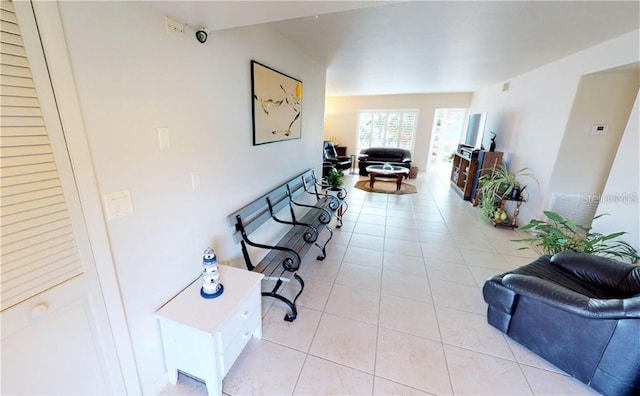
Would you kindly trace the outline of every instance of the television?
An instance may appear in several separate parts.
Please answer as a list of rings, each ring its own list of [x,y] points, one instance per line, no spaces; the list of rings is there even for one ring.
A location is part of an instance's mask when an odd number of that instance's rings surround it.
[[[469,115],[467,123],[467,127],[466,134],[464,142],[465,145],[477,149],[482,149],[484,131],[486,120],[486,111],[481,113],[473,113]]]

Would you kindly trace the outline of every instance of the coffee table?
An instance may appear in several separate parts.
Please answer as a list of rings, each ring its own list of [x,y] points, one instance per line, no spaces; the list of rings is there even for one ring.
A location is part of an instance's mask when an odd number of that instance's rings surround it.
[[[373,188],[377,177],[396,177],[396,191],[400,191],[402,183],[402,178],[409,173],[409,169],[404,167],[396,166],[391,166],[391,168],[383,168],[383,165],[371,165],[366,168],[366,170],[369,174],[370,180],[370,188]]]

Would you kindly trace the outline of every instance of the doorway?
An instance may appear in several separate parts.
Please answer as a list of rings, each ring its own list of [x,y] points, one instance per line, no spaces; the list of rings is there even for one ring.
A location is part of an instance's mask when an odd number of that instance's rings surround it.
[[[463,108],[438,108],[435,112],[427,161],[427,170],[434,170],[440,168],[449,168],[451,161],[451,154],[454,153],[460,140],[467,110]]]

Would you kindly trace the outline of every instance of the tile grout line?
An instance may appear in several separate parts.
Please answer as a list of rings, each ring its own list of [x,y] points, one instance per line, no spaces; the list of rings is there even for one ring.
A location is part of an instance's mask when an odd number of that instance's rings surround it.
[[[442,352],[447,370],[448,378],[450,387],[452,394],[455,394],[453,385],[453,381],[451,376],[451,372],[444,345],[443,332],[440,325],[440,321],[437,313],[436,304],[433,293],[433,289],[431,281],[427,268],[426,261],[426,257],[423,257],[423,263],[427,277],[427,281],[429,285],[429,292],[431,299],[434,311],[434,316],[438,330],[440,338],[440,343]]]

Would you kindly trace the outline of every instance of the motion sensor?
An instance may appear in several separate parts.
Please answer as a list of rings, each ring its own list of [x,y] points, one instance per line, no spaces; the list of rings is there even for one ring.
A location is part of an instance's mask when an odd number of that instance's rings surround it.
[[[196,39],[201,43],[205,43],[208,37],[208,29],[200,29],[202,30],[197,30],[195,34]]]

